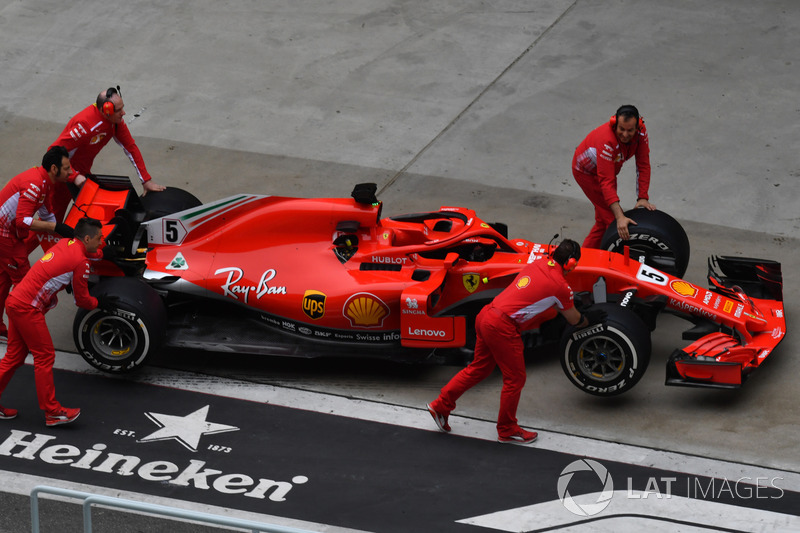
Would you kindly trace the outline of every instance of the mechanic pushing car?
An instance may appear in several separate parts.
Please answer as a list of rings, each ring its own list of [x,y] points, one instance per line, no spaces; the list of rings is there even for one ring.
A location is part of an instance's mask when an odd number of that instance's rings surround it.
[[[516,413],[526,378],[523,342],[520,333],[525,323],[555,306],[571,326],[584,327],[604,320],[605,312],[601,310],[588,311],[584,316],[574,306],[572,289],[563,276],[576,267],[581,255],[580,244],[566,238],[551,254],[526,265],[510,285],[478,314],[475,325],[477,335],[473,361],[452,378],[439,395],[427,408],[439,429],[444,432],[450,432],[449,415],[456,407],[456,401],[469,389],[488,377],[495,367],[499,366],[503,376],[503,382],[497,426],[499,443],[530,444],[538,437],[537,433],[522,429],[518,424]]]
[[[97,254],[103,239],[101,221],[89,218],[81,218],[74,229],[74,238],[62,239],[37,262],[8,296],[7,311],[9,318],[9,334],[6,354],[0,361],[0,396],[4,391],[17,369],[23,364],[28,353],[33,354],[35,382],[40,407],[45,413],[45,421],[48,427],[72,422],[80,415],[80,409],[63,407],[56,399],[52,368],[55,360],[55,351],[45,318],[45,313],[57,305],[57,293],[71,283],[76,304],[84,309],[95,309],[98,305],[98,300],[90,295],[87,282],[90,269],[87,257]],[[0,419],[11,419],[17,416],[17,410],[0,406]]]
[[[165,190],[164,186],[154,183],[146,168],[143,157],[123,118],[126,114],[119,87],[109,88],[98,95],[95,103],[82,110],[71,119],[53,144],[64,146],[69,152],[73,171],[69,181],[79,188],[86,179],[85,175],[90,174],[94,160],[104,146],[113,138],[122,148],[126,155],[131,161],[143,185],[144,192]],[[60,185],[56,189],[53,205],[55,215],[59,221],[63,221],[71,196],[67,185]]]
[[[8,333],[7,327],[2,321],[2,314],[10,288],[21,281],[30,268],[25,242],[26,238],[33,237],[34,230],[55,233],[63,237],[72,237],[72,229],[54,216],[52,210],[52,191],[55,186],[66,183],[71,172],[68,150],[61,146],[53,146],[42,157],[42,166],[32,168],[14,177],[0,192],[0,340],[5,341]]]
[[[625,161],[635,156],[637,179],[637,197],[636,208],[642,207],[651,210],[656,210],[655,206],[649,202],[649,187],[651,174],[648,137],[644,122],[635,106],[623,104],[609,121],[593,130],[576,148],[572,163],[572,173],[578,184],[595,207],[595,223],[583,243],[584,247],[599,248],[603,235],[611,223],[616,222],[617,230],[623,240],[629,240],[629,224],[637,224],[633,220],[625,216],[617,192],[617,177]]]

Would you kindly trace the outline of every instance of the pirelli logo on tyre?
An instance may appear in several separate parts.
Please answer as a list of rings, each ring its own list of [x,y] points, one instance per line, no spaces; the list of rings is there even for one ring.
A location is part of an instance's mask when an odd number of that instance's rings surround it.
[[[324,317],[325,311],[326,295],[320,291],[312,290],[307,290],[304,295],[302,303],[303,312],[311,319],[316,320]]]

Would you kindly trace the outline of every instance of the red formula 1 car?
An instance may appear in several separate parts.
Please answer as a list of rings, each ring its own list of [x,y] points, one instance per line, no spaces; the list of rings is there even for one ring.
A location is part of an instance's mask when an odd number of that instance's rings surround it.
[[[240,194],[205,204],[179,188],[138,198],[126,177],[96,176],[84,185],[68,217],[69,225],[86,215],[103,220],[106,240],[105,259],[95,263],[94,295],[114,301],[116,310],[79,310],[74,320],[74,339],[79,352],[91,365],[109,372],[126,372],[142,366],[150,354],[164,347],[297,356],[351,355],[422,360],[435,353],[464,351],[469,346],[473,321],[479,310],[511,282],[526,262],[547,259],[551,245],[507,238],[505,225],[483,222],[472,209],[445,206],[438,211],[381,218],[382,205],[376,198],[374,184],[357,185],[350,198],[294,198]],[[683,336],[693,343],[675,350],[668,363],[667,384],[734,388],[750,375],[785,336],[780,265],[772,261],[718,256],[710,259],[708,290],[681,279],[688,263],[688,239],[679,224],[665,213],[637,210],[628,213],[639,222],[630,240],[622,243],[612,227],[604,240],[604,250],[584,250],[579,266],[568,277],[579,307],[602,306],[608,313],[607,321],[581,330],[569,329],[554,310],[528,325],[531,338],[560,338],[562,367],[573,384],[595,395],[614,395],[632,388],[649,365],[651,333],[662,311],[683,317],[692,325]]]

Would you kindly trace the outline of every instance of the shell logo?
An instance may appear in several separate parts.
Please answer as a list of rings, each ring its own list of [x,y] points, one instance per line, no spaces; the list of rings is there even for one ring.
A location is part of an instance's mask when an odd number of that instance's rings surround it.
[[[54,257],[54,253],[52,252],[48,252],[39,260],[42,262],[46,262],[44,263],[51,261]]]
[[[96,135],[91,139],[89,144],[92,145],[100,143],[106,136],[106,133],[101,133],[97,135]]]
[[[670,286],[673,291],[680,295],[687,297],[694,297],[698,294],[698,290],[695,286],[685,281],[678,280],[671,282]]]
[[[531,280],[529,276],[524,276],[518,280],[516,284],[517,289],[522,289],[526,287],[530,284]]]
[[[367,293],[357,293],[349,298],[345,303],[344,308],[344,316],[348,318],[352,327],[364,327],[368,328],[381,326],[384,320],[389,313],[389,307],[378,298],[371,294]]]

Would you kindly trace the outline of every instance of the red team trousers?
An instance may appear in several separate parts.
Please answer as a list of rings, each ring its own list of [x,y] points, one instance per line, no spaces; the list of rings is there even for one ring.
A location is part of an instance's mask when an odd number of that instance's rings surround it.
[[[55,411],[61,408],[60,403],[56,401],[53,374],[53,367],[55,359],[55,352],[51,337],[45,319],[45,314],[40,310],[18,300],[12,294],[7,298],[6,311],[9,318],[8,335],[9,340],[7,353],[0,361],[0,392],[4,391],[15,372],[24,362],[28,352],[32,353],[34,364],[35,384],[40,408],[47,413]],[[12,338],[21,338],[23,342],[12,342]]]
[[[584,173],[573,168],[573,175],[577,183],[594,206],[595,212],[595,223],[590,232],[583,242],[581,247],[590,248],[600,248],[602,238],[610,224],[617,221],[613,213],[606,203],[606,201],[596,175]],[[616,189],[616,177],[613,184]]]
[[[25,275],[30,269],[30,265],[27,257],[9,257],[0,257],[0,310],[2,307],[2,302],[6,302],[11,287],[21,282]],[[3,324],[2,319],[2,311],[0,311],[0,333],[5,332],[6,328]]]
[[[438,398],[430,405],[434,410],[447,415],[455,409],[457,400],[469,389],[489,376],[497,365],[503,374],[503,382],[497,426],[499,436],[510,436],[519,430],[516,414],[521,394],[527,378],[524,356],[524,347],[516,322],[490,304],[483,308],[476,319],[476,327],[477,337],[473,361],[456,375],[442,390]]]

